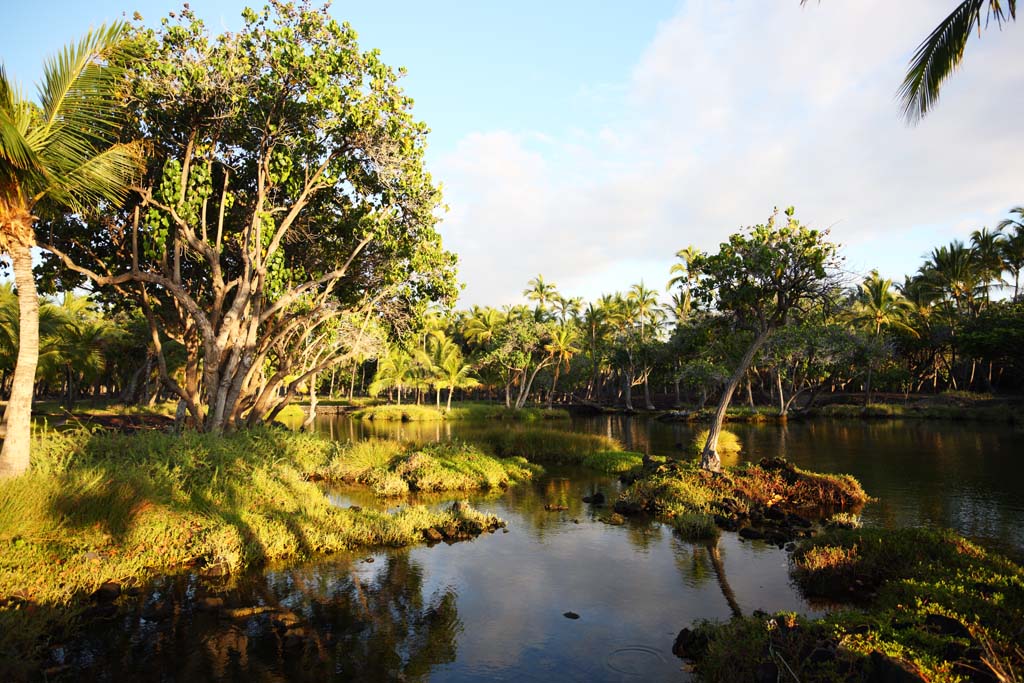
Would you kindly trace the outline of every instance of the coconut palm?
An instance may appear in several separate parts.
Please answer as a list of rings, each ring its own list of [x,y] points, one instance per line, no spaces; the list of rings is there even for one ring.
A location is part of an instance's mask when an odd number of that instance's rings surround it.
[[[563,367],[568,370],[571,359],[581,351],[575,344],[578,338],[578,332],[573,326],[562,325],[552,332],[550,341],[543,347],[554,360],[554,366],[552,384],[548,399],[548,409],[552,407],[555,393],[560,372]]]
[[[1001,245],[1003,269],[1009,272],[1014,278],[1014,289],[1013,300],[1017,301],[1019,294],[1019,280],[1021,271],[1024,267],[1024,207],[1015,207],[1009,212],[1017,217],[1005,219],[998,224],[998,229],[1005,232],[1006,237]]]
[[[391,348],[379,358],[375,376],[368,388],[369,394],[374,397],[380,394],[382,390],[393,388],[397,389],[397,402],[400,406],[403,389],[417,385],[417,378],[418,364],[413,356],[403,349],[397,346]]]
[[[677,252],[676,257],[681,261],[672,265],[670,269],[671,278],[666,285],[666,292],[679,285],[680,292],[673,296],[673,311],[677,320],[681,321],[689,314],[692,304],[692,298],[691,289],[698,276],[698,272],[693,267],[693,263],[700,252],[691,245]]]
[[[851,323],[855,326],[869,331],[874,339],[878,339],[884,329],[899,329],[916,336],[920,334],[908,323],[914,310],[913,305],[893,288],[892,280],[881,277],[877,271],[873,271],[862,283],[851,312]],[[865,389],[865,406],[870,402],[873,363],[869,362],[867,379]]]
[[[70,45],[45,64],[37,103],[25,98],[0,67],[0,251],[11,257],[19,301],[19,352],[4,418],[6,432],[0,458],[0,478],[17,474],[28,469],[32,393],[39,351],[39,303],[32,271],[31,249],[34,244],[34,226],[38,213],[66,209],[81,213],[105,201],[121,203],[141,165],[138,146],[118,143],[122,119],[121,99],[116,91],[121,71],[110,64],[120,58],[125,25],[118,23],[89,33],[76,45]]]
[[[1001,229],[991,230],[987,227],[971,232],[971,245],[977,265],[980,271],[980,276],[987,282],[997,281],[1002,285],[1001,276],[1004,269],[1002,245],[1006,238]]]
[[[899,90],[905,121],[916,123],[933,108],[939,97],[941,85],[961,64],[967,43],[976,28],[980,33],[983,12],[986,8],[985,26],[994,19],[997,26],[1002,27],[1003,23],[1015,19],[1016,0],[963,0],[953,10],[928,36],[918,47],[913,56],[904,81]]]
[[[473,367],[471,363],[467,362],[458,346],[450,342],[438,349],[438,361],[435,365],[436,376],[440,386],[448,388],[446,409],[450,412],[453,392],[455,388],[466,389],[477,387],[481,384],[473,375]]]
[[[993,18],[1000,29],[1004,23],[1015,19],[1016,0],[963,0],[953,10],[928,36],[918,47],[913,56],[903,83],[898,91],[902,103],[904,120],[915,124],[935,106],[943,83],[961,64],[969,38],[976,28],[980,34],[983,10],[987,10],[983,24],[987,27]],[[808,0],[801,0],[801,5],[807,4]]]
[[[466,341],[473,347],[479,348],[484,346],[492,339],[504,320],[504,315],[498,310],[490,307],[480,308],[475,306],[472,316],[466,320],[463,330],[463,335]]]
[[[553,301],[558,297],[557,286],[555,283],[545,281],[542,275],[538,274],[538,276],[528,281],[528,287],[523,292],[527,299],[536,302],[538,311],[544,311],[548,303]]]

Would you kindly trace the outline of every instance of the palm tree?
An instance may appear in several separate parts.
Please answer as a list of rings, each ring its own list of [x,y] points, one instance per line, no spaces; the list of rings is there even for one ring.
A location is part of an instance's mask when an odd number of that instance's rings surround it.
[[[980,33],[982,12],[987,5],[985,25],[993,18],[1001,29],[1003,22],[1015,19],[1016,0],[963,0],[954,9],[929,35],[918,47],[913,56],[907,74],[899,91],[905,120],[914,124],[925,116],[934,106],[939,97],[941,85],[961,64],[968,40],[977,27]]]
[[[971,246],[982,278],[987,282],[995,281],[1002,285],[1001,275],[1003,270],[1002,246],[1006,237],[999,228],[993,231],[985,227],[980,230],[976,230],[971,233]]]
[[[371,396],[378,396],[382,390],[393,388],[397,389],[397,404],[401,405],[402,392],[404,388],[415,385],[417,381],[416,375],[418,368],[418,364],[412,355],[399,347],[392,347],[379,359],[377,369],[373,380],[367,389]]]
[[[982,11],[986,8],[985,27],[993,18],[1000,29],[1005,21],[1015,20],[1016,0],[962,0],[953,10],[928,36],[918,47],[913,56],[903,83],[899,90],[904,119],[910,123],[916,123],[931,111],[937,101],[942,83],[961,65],[968,40],[976,28],[980,32],[982,25]],[[801,0],[802,6],[809,0]]]
[[[873,271],[861,284],[860,291],[852,309],[850,321],[854,326],[869,330],[876,341],[879,337],[883,329],[900,329],[916,336],[920,335],[908,322],[913,311],[913,305],[893,288],[892,280],[882,278],[877,271]],[[865,393],[865,406],[870,403],[873,363],[869,362]]]
[[[490,307],[480,308],[475,306],[472,317],[466,320],[463,330],[463,335],[466,341],[473,346],[479,348],[485,346],[492,338],[504,321],[504,315],[496,309]]]
[[[448,392],[446,409],[450,412],[453,392],[455,388],[466,389],[477,387],[481,384],[473,375],[473,368],[471,363],[467,362],[458,346],[450,342],[438,349],[438,361],[435,368],[440,385],[448,388]]]
[[[26,99],[0,67],[0,251],[11,256],[19,303],[19,348],[10,395],[4,416],[6,431],[0,458],[0,478],[18,474],[28,469],[32,392],[39,351],[39,303],[32,271],[31,249],[34,244],[35,213],[65,209],[81,213],[104,201],[121,203],[141,165],[139,148],[135,145],[118,144],[122,120],[121,99],[116,91],[121,70],[110,63],[120,59],[125,25],[118,23],[89,33],[76,45],[67,46],[57,57],[46,62],[37,103]]]
[[[1001,243],[1003,265],[1003,269],[1011,273],[1014,277],[1014,289],[1013,300],[1017,301],[1019,294],[1019,280],[1021,271],[1024,267],[1024,207],[1015,207],[1009,211],[1017,217],[1005,219],[998,224],[998,230],[1003,231],[1013,230],[1012,234],[1006,233],[1006,239]]]
[[[578,333],[573,326],[563,325],[552,332],[551,340],[543,347],[554,360],[554,367],[552,384],[548,399],[548,409],[552,408],[554,396],[556,389],[560,371],[564,367],[568,371],[571,359],[581,351],[575,344],[578,338]]]
[[[550,282],[546,282],[542,275],[538,274],[538,276],[528,281],[528,287],[523,292],[527,299],[537,303],[537,311],[540,312],[546,310],[546,304],[556,299],[558,295],[556,283]]]
[[[574,319],[579,315],[582,307],[582,298],[578,297],[568,298],[557,296],[554,300],[555,317],[562,325],[566,324],[569,320]]]
[[[654,328],[662,321],[664,313],[659,304],[657,292],[648,288],[642,282],[632,286],[628,295],[629,300],[634,304],[639,324],[639,339],[641,348],[646,341],[646,332],[648,327]],[[653,410],[654,406],[650,397],[649,381],[650,367],[645,367],[643,374],[643,382],[645,405],[646,410]]]
[[[681,321],[689,314],[692,304],[691,288],[697,279],[698,273],[693,267],[694,261],[701,252],[691,245],[678,251],[675,256],[681,261],[672,265],[669,272],[672,276],[666,285],[666,292],[679,285],[681,292],[673,296],[674,312],[677,320]]]

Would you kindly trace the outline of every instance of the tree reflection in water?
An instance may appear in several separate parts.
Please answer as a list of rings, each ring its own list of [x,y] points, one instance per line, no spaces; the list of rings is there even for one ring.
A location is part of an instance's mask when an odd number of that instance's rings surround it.
[[[350,561],[303,566],[244,577],[232,589],[216,594],[193,575],[158,581],[128,615],[102,628],[95,628],[67,654],[65,661],[76,673],[76,680],[162,680],[172,671],[176,680],[292,681],[297,680],[424,680],[435,666],[456,660],[456,640],[463,627],[457,611],[457,593],[449,587],[425,595],[423,568],[404,551],[381,556],[379,565]]]
[[[718,538],[710,541],[690,543],[675,537],[673,545],[676,549],[676,564],[689,584],[697,586],[702,585],[714,577],[733,616],[742,617],[742,612],[734,591],[729,582]]]

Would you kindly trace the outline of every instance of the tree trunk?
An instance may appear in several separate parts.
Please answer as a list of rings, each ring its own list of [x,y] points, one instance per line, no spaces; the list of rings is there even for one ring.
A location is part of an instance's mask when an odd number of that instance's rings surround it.
[[[650,411],[655,409],[651,399],[649,387],[649,371],[644,376],[644,380],[643,384],[645,405],[646,410]]]
[[[313,426],[317,413],[318,399],[317,390],[318,374],[313,374],[309,386],[310,402],[307,416],[302,426],[303,431],[312,431]]]
[[[871,392],[871,388],[873,372],[873,364],[869,363],[868,371],[866,380],[865,389],[865,393],[864,406],[866,407],[870,404]]]
[[[5,435],[3,445],[0,451],[0,479],[18,475],[28,470],[30,462],[31,414],[35,375],[39,352],[39,302],[32,269],[32,259],[29,245],[16,239],[10,244],[10,251],[17,290],[19,309],[19,349],[14,370],[10,396],[4,414]]]
[[[771,327],[759,333],[745,353],[721,395],[715,415],[710,428],[706,444],[701,456],[701,468],[716,472],[721,471],[721,462],[717,452],[717,446],[719,437],[728,407],[734,392],[750,365],[757,352],[768,338],[771,332]]]
[[[552,409],[554,396],[559,375],[560,365],[556,365],[553,375],[553,379],[550,392],[548,398],[547,407],[549,410]]]

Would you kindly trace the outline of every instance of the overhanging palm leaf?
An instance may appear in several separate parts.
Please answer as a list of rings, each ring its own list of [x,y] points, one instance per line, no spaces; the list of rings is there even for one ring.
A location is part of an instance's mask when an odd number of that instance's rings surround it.
[[[988,18],[994,18],[1000,26],[1009,18],[1015,19],[1015,0],[1007,0],[1005,11],[1001,0],[963,0],[929,35],[917,49],[911,61],[909,70],[899,93],[903,108],[903,116],[909,122],[917,122],[931,110],[938,98],[941,85],[958,67],[962,60],[967,43],[975,27],[980,28],[982,8],[988,3]]]

